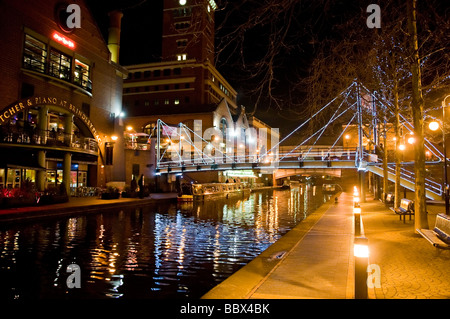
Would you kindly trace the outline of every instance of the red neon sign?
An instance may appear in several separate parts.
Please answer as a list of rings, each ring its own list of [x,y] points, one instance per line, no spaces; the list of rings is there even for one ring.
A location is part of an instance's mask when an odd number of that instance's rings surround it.
[[[67,47],[74,49],[75,47],[75,43],[73,41],[66,38],[62,36],[55,32],[53,35],[53,39]]]

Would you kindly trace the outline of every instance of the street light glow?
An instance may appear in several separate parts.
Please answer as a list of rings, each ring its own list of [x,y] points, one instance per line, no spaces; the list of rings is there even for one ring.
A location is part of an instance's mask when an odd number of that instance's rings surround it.
[[[440,126],[438,122],[437,121],[433,121],[431,122],[430,122],[428,126],[430,130],[434,131],[438,130]]]
[[[404,144],[400,144],[399,146],[399,150],[403,151],[404,149],[405,151],[406,147]]]

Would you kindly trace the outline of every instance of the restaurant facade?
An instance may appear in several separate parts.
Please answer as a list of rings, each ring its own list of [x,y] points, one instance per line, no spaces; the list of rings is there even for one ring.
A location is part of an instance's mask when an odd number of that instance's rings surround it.
[[[121,118],[123,81],[128,72],[117,64],[88,7],[84,1],[73,1],[69,4],[54,0],[36,1],[17,0],[0,2],[0,69],[2,73],[0,80],[0,173],[0,189],[18,189],[25,181],[34,185],[39,192],[63,185],[69,193],[81,187],[105,186],[108,181],[125,181],[124,171],[125,159],[122,149],[114,137],[123,135]],[[121,15],[117,14],[110,18],[120,24]]]

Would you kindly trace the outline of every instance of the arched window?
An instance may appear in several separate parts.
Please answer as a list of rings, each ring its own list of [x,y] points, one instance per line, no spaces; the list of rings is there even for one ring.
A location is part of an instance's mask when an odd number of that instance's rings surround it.
[[[219,129],[221,132],[224,140],[226,139],[226,135],[227,127],[228,127],[227,120],[224,118],[222,118],[220,122]]]

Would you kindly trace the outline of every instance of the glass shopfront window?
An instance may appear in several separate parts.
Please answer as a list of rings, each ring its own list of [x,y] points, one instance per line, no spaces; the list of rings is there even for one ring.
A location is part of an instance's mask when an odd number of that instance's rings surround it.
[[[84,63],[77,59],[75,59],[74,83],[88,90],[89,91],[91,91],[92,87],[90,80],[90,69],[89,65]]]
[[[0,189],[3,188],[5,188],[5,180],[6,182],[5,173],[5,169],[0,169]]]
[[[49,74],[53,76],[64,80],[71,81],[71,70],[72,58],[52,48],[51,47],[50,54]]]
[[[32,169],[7,169],[7,176],[5,176],[5,169],[0,169],[0,189],[5,188],[20,188],[22,183],[27,180],[35,184],[36,171]]]
[[[55,187],[58,185],[62,184],[63,179],[63,170],[47,170],[47,186],[50,187]]]
[[[86,59],[80,57],[76,58],[76,53],[67,51],[65,53],[50,46],[50,43],[47,39],[47,42],[39,40],[35,37],[25,33],[24,41],[23,58],[23,68],[48,75],[74,84],[91,93],[92,91],[92,82],[90,78],[91,72],[90,62]]]
[[[27,34],[25,36],[24,50],[23,63],[24,68],[30,69],[38,72],[45,73],[46,69],[47,48],[46,44],[42,42]]]

